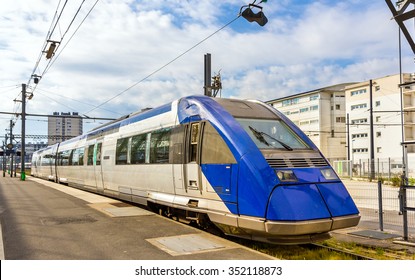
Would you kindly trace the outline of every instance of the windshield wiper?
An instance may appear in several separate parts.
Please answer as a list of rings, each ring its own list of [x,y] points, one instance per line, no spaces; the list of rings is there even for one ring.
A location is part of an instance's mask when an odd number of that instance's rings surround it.
[[[250,129],[253,133],[256,138],[261,142],[267,145],[268,146],[270,146],[270,144],[266,141],[261,132],[258,131],[254,128],[250,126],[249,127]]]
[[[270,146],[270,145],[265,139],[263,136],[264,135],[277,142],[287,150],[291,151],[294,149],[290,147],[290,146],[283,142],[264,132],[256,130],[256,129],[250,126],[249,127],[250,129],[254,134],[256,138],[268,146]]]

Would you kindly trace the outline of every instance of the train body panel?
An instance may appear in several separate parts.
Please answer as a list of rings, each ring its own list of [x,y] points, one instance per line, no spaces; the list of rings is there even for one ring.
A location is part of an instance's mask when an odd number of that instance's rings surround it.
[[[317,147],[290,121],[278,111],[260,102],[226,99],[215,99],[204,96],[186,97],[154,109],[125,117],[100,127],[86,134],[34,154],[33,160],[36,164],[33,175],[130,201],[158,208],[164,213],[205,224],[207,218],[227,234],[264,241],[280,243],[296,243],[311,242],[314,238],[327,237],[328,232],[334,229],[355,226],[360,220],[359,212],[346,189]],[[50,160],[48,167],[41,164],[51,158],[56,160]]]

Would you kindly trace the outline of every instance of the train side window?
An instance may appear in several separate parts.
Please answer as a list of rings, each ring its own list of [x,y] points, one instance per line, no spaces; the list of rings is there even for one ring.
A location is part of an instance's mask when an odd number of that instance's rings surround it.
[[[69,159],[70,153],[71,151],[67,150],[69,151],[65,151],[59,152],[58,157],[59,162],[60,164],[58,165],[64,166],[68,166],[69,164]]]
[[[118,165],[123,164],[127,164],[128,146],[129,138],[123,138],[117,140],[116,151],[116,164]]]
[[[57,164],[58,166],[62,166],[62,152],[59,152],[57,155]]]
[[[79,165],[84,165],[84,148],[79,148],[79,153],[78,151],[79,159]]]
[[[174,127],[171,132],[170,147],[170,163],[175,164],[182,164],[184,161],[184,154],[183,150],[184,144],[184,140],[185,130],[186,126],[182,125],[179,126],[175,127]]]
[[[169,161],[170,134],[171,130],[172,129],[161,129],[163,130],[156,131],[151,133],[150,152],[150,163],[168,163]]]
[[[146,157],[146,149],[147,135],[145,134],[140,134],[142,135],[133,136],[131,139],[131,149],[130,154],[131,164],[136,164],[145,163]]]
[[[192,124],[191,125],[191,138],[189,150],[189,162],[192,162],[197,160],[197,155],[198,145],[200,130],[200,123],[194,123]]]
[[[73,154],[74,150],[70,150],[69,152],[68,150],[68,164],[66,165],[73,165]]]
[[[94,150],[95,152],[95,159],[96,165],[101,165],[101,155],[102,143],[97,143],[96,146],[96,150]]]
[[[41,164],[43,166],[49,166],[50,164],[49,155],[44,155],[43,157],[42,155]]]
[[[71,162],[72,164],[70,165],[79,165],[79,149],[73,149],[71,155],[72,153],[72,158],[71,156],[72,160]]]
[[[87,152],[87,165],[93,165],[93,157],[94,149],[94,145],[90,145],[89,147],[88,145]]]
[[[56,156],[54,153],[52,156],[51,154],[51,158],[50,162],[51,166],[55,166]]]
[[[208,122],[206,122],[203,132],[202,149],[202,155],[201,162],[204,164],[214,163],[218,164],[222,164],[237,163],[232,153],[227,145],[223,139],[219,134],[215,128]]]

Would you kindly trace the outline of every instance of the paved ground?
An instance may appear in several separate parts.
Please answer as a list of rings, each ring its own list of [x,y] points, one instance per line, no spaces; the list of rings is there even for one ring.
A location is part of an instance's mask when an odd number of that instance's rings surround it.
[[[188,259],[197,260],[214,259],[264,260],[270,257],[242,247],[237,244],[209,235],[198,230],[155,214],[144,209],[126,204],[119,201],[60,185],[31,178],[21,182],[19,178],[0,177],[0,221],[4,252],[1,259],[14,260],[165,260],[179,260]]]

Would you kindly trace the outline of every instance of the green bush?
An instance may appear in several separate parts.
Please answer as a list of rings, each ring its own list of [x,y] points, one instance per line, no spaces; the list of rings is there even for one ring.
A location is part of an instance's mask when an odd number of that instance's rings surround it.
[[[391,178],[392,185],[395,186],[400,186],[401,184],[401,177],[399,176],[395,176]]]

